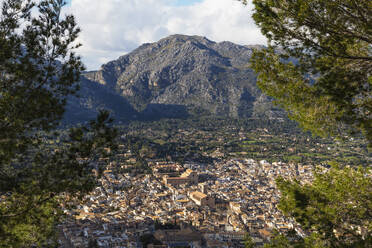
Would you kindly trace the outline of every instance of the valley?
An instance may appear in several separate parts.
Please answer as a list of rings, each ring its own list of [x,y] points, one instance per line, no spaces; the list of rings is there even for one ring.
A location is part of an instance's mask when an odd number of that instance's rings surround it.
[[[371,163],[371,157],[361,140],[353,139],[342,142],[312,136],[301,131],[294,123],[287,120],[269,120],[205,118],[180,120],[170,119],[151,122],[133,122],[127,125],[117,126],[121,135],[118,150],[112,150],[109,157],[99,159],[105,168],[95,190],[80,200],[73,201],[74,208],[70,210],[64,205],[68,217],[60,228],[73,247],[85,246],[94,241],[102,247],[118,244],[134,247],[150,244],[184,245],[188,247],[242,247],[245,236],[249,234],[257,245],[262,245],[270,239],[272,230],[276,229],[283,233],[294,230],[301,236],[306,234],[292,219],[286,217],[278,210],[277,206],[280,195],[275,182],[278,177],[300,180],[303,184],[311,183],[314,169],[328,170],[331,161],[354,166]]]

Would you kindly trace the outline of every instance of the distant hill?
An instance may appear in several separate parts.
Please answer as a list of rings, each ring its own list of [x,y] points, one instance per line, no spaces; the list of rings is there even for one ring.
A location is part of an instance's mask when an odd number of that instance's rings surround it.
[[[77,121],[82,121],[93,118],[101,107],[112,111],[116,120],[151,120],[163,118],[184,118],[197,115],[212,115],[239,118],[244,117],[265,117],[274,118],[283,116],[283,112],[273,107],[269,98],[262,94],[256,85],[256,75],[249,67],[249,62],[254,46],[243,46],[228,42],[217,43],[199,36],[173,35],[151,44],[144,44],[132,52],[106,64],[102,65],[99,71],[84,72],[81,82],[80,98],[70,97],[65,117],[66,122]]]

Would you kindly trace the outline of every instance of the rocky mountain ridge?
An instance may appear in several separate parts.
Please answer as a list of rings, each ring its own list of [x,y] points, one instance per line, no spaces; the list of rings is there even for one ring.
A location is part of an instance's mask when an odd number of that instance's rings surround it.
[[[94,116],[98,109],[105,108],[111,111],[117,120],[173,118],[184,118],[197,115],[212,115],[239,118],[266,116],[272,118],[282,116],[282,112],[274,108],[268,98],[260,92],[256,85],[256,75],[249,67],[249,62],[254,46],[242,46],[227,41],[218,43],[211,41],[204,37],[180,35],[172,35],[157,42],[144,44],[130,53],[103,65],[99,70],[82,73],[80,98],[71,98],[67,107],[66,119],[82,119]]]

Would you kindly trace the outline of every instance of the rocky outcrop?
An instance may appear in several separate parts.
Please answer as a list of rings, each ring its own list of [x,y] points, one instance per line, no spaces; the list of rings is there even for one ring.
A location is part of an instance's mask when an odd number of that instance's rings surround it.
[[[185,117],[199,113],[230,117],[275,116],[282,115],[281,111],[276,111],[272,106],[269,99],[262,94],[256,85],[256,77],[254,73],[249,67],[249,61],[254,47],[248,46],[242,46],[229,42],[216,43],[200,36],[172,35],[157,42],[149,44],[144,44],[132,52],[102,66],[100,70],[84,73],[82,80],[81,99],[72,99],[68,105],[74,116],[79,116],[79,111],[94,113],[100,108],[105,108],[111,110],[117,119],[149,119],[166,117],[171,118]],[[72,115],[68,110],[66,116]]]

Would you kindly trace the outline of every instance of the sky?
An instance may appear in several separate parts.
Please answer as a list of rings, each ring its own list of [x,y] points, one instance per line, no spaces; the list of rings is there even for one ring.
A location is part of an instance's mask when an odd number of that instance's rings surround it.
[[[70,0],[68,6],[64,7],[65,12],[74,14],[82,30],[78,41],[84,45],[77,52],[81,55],[88,70],[98,70],[101,65],[132,51],[143,43],[155,42],[163,38],[173,34],[200,35],[217,42],[228,41],[243,45],[254,44],[265,44],[266,40],[251,18],[252,8],[251,2],[246,7],[236,0]]]
[[[178,6],[182,6],[191,5],[195,3],[202,2],[202,0],[174,0],[175,3],[174,4]]]
[[[174,3],[172,3],[176,6],[182,6],[193,5],[195,3],[202,2],[202,0],[173,0]],[[70,5],[72,1],[73,0],[65,0],[68,5]]]

